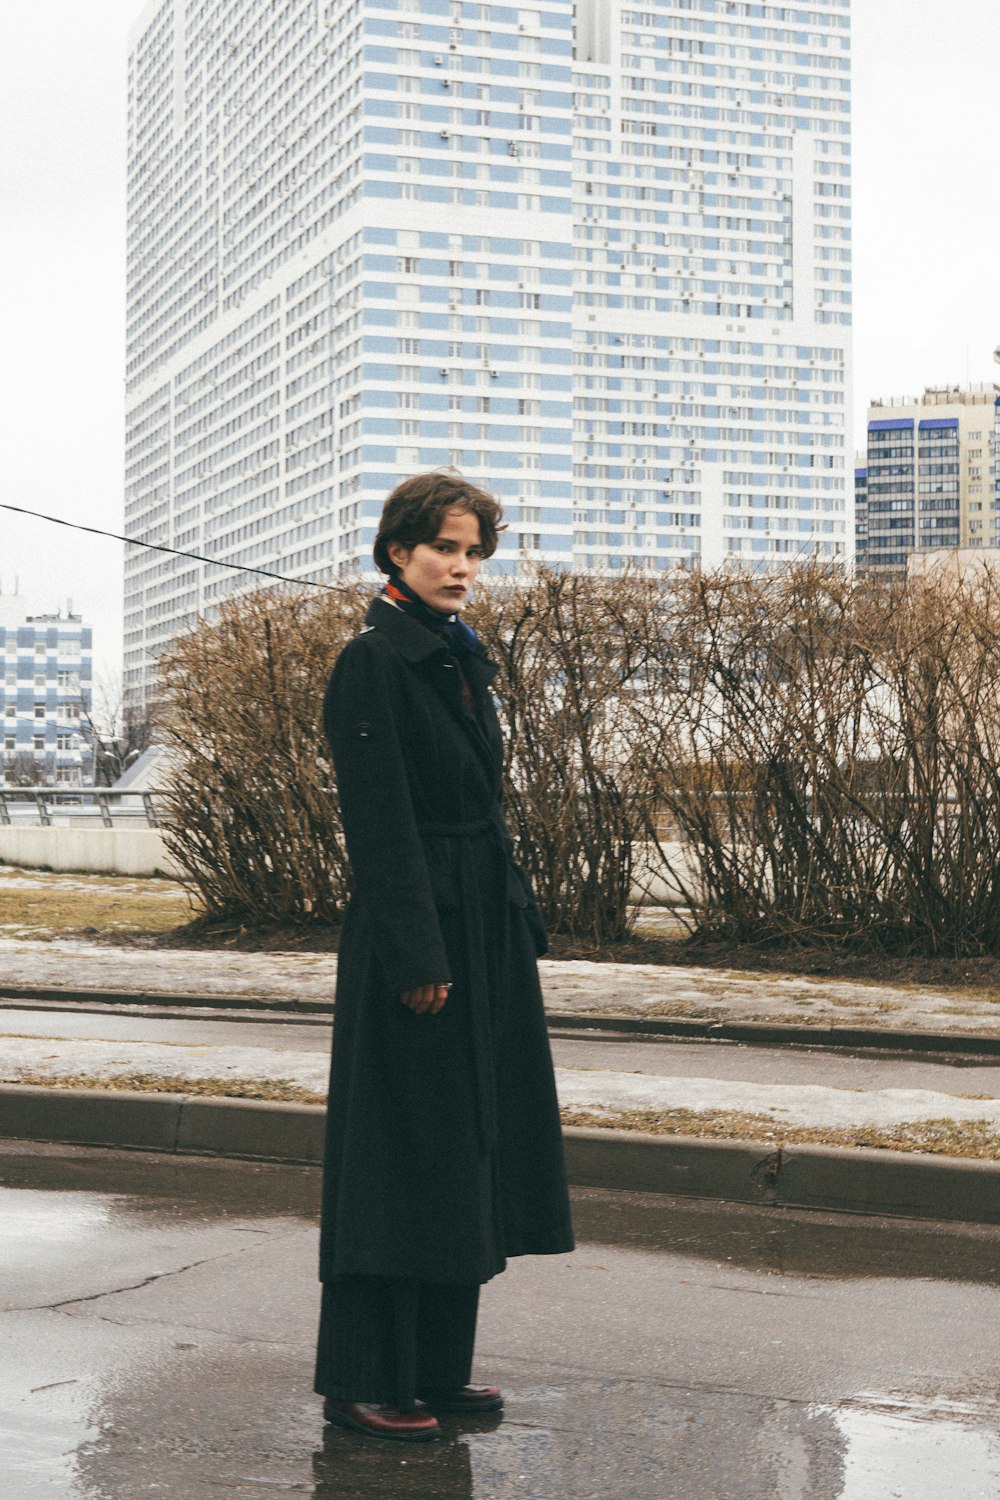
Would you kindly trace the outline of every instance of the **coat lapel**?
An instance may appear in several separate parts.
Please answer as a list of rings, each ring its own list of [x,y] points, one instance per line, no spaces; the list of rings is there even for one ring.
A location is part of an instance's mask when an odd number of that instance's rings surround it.
[[[446,643],[412,617],[381,596],[376,596],[366,613],[365,623],[387,635],[404,657],[413,662],[423,663],[427,674],[443,703],[458,721],[493,774],[497,771],[497,753],[482,729],[478,717],[466,704],[461,682],[461,669],[449,652]],[[471,656],[469,664],[474,696],[485,693],[498,668],[484,654]]]
[[[467,703],[462,684],[462,669],[448,652],[444,651],[440,661],[431,666],[434,682],[446,706],[469,736],[478,754],[485,760],[490,771],[495,774],[497,767],[497,756],[484,732],[478,715]],[[485,658],[474,657],[470,663],[473,699],[484,693],[497,668]]]

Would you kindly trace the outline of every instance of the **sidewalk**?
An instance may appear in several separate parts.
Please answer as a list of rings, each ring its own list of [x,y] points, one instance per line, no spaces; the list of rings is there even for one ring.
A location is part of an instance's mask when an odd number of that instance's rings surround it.
[[[540,967],[548,1012],[737,1023],[889,1028],[906,1032],[1000,1037],[1000,996],[993,1002],[959,992],[711,968],[682,968],[542,959]],[[183,995],[212,999],[269,1000],[291,1005],[331,1005],[336,973],[336,956],[311,953],[252,954],[197,950],[118,948],[63,941],[39,942],[0,939],[0,993],[17,993],[18,987],[125,991],[148,998]]]
[[[744,1177],[755,1200],[776,1192],[778,1177],[795,1177],[788,1164],[830,1158],[830,1170],[853,1166],[852,1186],[836,1190],[835,1203],[919,1211],[1000,1222],[1000,1099],[929,1089],[837,1088],[817,1083],[769,1083],[712,1075],[714,1049],[706,1045],[704,1076],[660,1076],[616,1069],[613,1046],[605,1068],[558,1068],[557,1080],[563,1112],[594,1126],[639,1122],[666,1135],[604,1128],[571,1132],[581,1171],[603,1185],[668,1184],[665,1190],[708,1191],[721,1180],[729,1196]],[[317,1160],[328,1062],[315,1048],[234,1045],[224,1036],[195,1045],[134,1039],[66,1038],[60,1030],[60,1009],[52,1008],[42,1035],[22,1036],[0,1019],[0,1133],[183,1150],[211,1150]],[[815,1047],[833,1042],[976,1052],[1000,1051],[1000,1002],[935,991],[732,971],[547,961],[540,965],[550,1025],[666,1026],[766,1041],[776,1037]],[[114,990],[130,1008],[114,1015],[185,1014],[192,1003],[236,1006],[250,1018],[265,1005],[319,1021],[332,997],[337,959],[328,955],[149,950],[0,941],[0,998],[66,990],[98,1010]],[[845,1130],[958,1132],[938,1153],[839,1149]],[[281,1104],[203,1097],[204,1093],[252,1092],[255,1084],[275,1085],[292,1102]],[[914,1196],[913,1182],[936,1175],[944,1188]],[[958,1160],[966,1137],[975,1139],[976,1162]],[[145,1090],[162,1080],[165,1092],[138,1094],[128,1088],[139,1080]],[[50,1086],[66,1078],[86,1085],[72,1090]],[[117,1080],[121,1093],[95,1087]]]

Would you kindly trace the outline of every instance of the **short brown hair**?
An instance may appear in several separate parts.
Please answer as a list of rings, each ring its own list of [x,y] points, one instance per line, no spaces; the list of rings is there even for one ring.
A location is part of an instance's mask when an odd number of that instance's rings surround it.
[[[491,556],[498,545],[498,533],[504,528],[501,505],[491,494],[471,483],[456,471],[435,470],[414,476],[400,483],[386,498],[373,548],[374,561],[382,573],[392,575],[398,571],[388,552],[389,544],[396,543],[409,548],[432,541],[438,536],[445,513],[451,508],[475,514],[479,522],[483,556]]]

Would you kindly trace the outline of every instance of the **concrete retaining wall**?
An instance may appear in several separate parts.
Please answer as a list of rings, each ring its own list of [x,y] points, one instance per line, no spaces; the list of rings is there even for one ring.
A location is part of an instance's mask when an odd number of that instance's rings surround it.
[[[16,826],[0,826],[0,862],[27,868],[137,876],[148,876],[156,874],[175,875],[180,873],[165,846],[162,832],[151,828],[37,827]]]
[[[161,831],[144,827],[112,828],[88,826],[0,826],[0,862],[27,868],[139,876],[159,874],[176,875],[180,872],[166,849]],[[632,898],[640,903],[672,907],[682,899],[679,891],[667,879],[655,860],[652,874],[644,872],[648,859],[642,846],[636,852],[637,879]],[[679,844],[664,845],[664,852],[692,885],[696,884],[694,867]]]

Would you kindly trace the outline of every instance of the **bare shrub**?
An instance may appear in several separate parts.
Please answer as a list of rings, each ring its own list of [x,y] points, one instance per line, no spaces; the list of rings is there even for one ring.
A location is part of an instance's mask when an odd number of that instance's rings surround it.
[[[542,569],[527,583],[502,578],[480,594],[470,618],[500,670],[494,685],[506,741],[506,807],[519,858],[529,871],[550,928],[598,946],[625,938],[633,926],[637,844],[644,837],[657,780],[647,756],[636,751],[630,697],[642,689],[649,643],[643,620],[657,605],[663,584],[647,575],[623,573],[611,580]]]
[[[956,955],[995,952],[1000,939],[1000,581],[985,572],[972,581],[924,580],[886,587],[807,565],[760,577],[728,572],[622,573],[609,580],[543,570],[525,583],[502,577],[481,591],[470,617],[500,669],[494,684],[506,739],[506,792],[510,828],[552,929],[597,946],[627,937],[634,919],[633,895],[649,872],[651,848],[697,933],[757,942],[826,941]],[[342,645],[361,623],[369,591],[358,584],[317,597],[276,591],[243,596],[173,645],[162,659],[162,718],[177,764],[167,838],[188,882],[209,914],[263,925],[338,921],[346,897],[348,871],[319,713],[325,680]]]
[[[746,941],[824,938],[953,954],[992,952],[1000,940],[1000,894],[995,857],[1000,831],[1000,590],[988,574],[974,581],[875,585],[806,565],[769,576],[693,574],[674,576],[660,624],[663,634],[657,688],[642,704],[644,738],[661,767],[661,801],[687,848],[687,861],[667,860],[691,907],[696,928]]]
[[[173,749],[173,788],[165,808],[169,844],[189,884],[208,914],[254,926],[338,920],[346,897],[348,877],[334,786],[319,718],[327,675],[343,643],[358,629],[369,595],[361,586],[318,598],[276,591],[259,592],[228,602],[216,618],[175,642],[161,659],[163,728]],[[638,623],[660,585],[651,580],[624,577],[613,584],[545,571],[527,585],[502,579],[481,591],[472,620],[500,669],[495,684],[507,745],[507,808],[513,836],[552,929],[599,945],[627,935],[633,919],[634,842],[645,827],[652,789],[646,759],[634,755],[626,700],[642,673],[644,645]]]
[[[259,591],[225,602],[216,619],[177,639],[161,657],[161,723],[172,752],[172,787],[164,800],[169,847],[206,914],[255,926],[339,920],[347,894],[347,867],[332,776],[320,722],[322,698],[329,672],[344,642],[358,630],[368,599],[354,588],[326,594]]]

